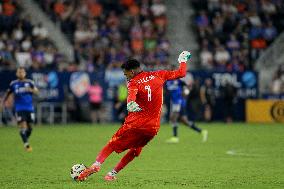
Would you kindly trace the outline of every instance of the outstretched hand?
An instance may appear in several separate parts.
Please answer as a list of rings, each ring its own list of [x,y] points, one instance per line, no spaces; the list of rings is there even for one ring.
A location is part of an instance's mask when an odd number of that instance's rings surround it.
[[[180,63],[185,62],[186,63],[191,57],[191,53],[188,51],[184,51],[179,55],[178,62]]]

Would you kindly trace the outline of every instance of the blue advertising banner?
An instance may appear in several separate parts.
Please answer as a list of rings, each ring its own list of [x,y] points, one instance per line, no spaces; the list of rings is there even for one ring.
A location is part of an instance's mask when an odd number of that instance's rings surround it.
[[[35,84],[39,89],[39,94],[37,98],[41,101],[54,102],[60,102],[64,100],[64,90],[63,86],[64,82],[61,78],[61,74],[57,72],[53,71],[49,72],[33,72],[29,73],[29,78],[31,78],[35,83]]]
[[[284,94],[271,94],[267,93],[269,94],[262,94],[262,98],[264,99],[277,100],[284,100]]]
[[[104,89],[104,93],[105,99],[112,100],[114,92],[114,88],[121,83],[125,82],[125,78],[121,70],[109,70],[105,73],[67,72],[58,72],[54,71],[46,72],[29,72],[27,77],[34,80],[36,85],[40,90],[39,99],[40,101],[55,102],[61,102],[64,100],[66,92],[73,94],[75,98],[81,101],[88,101],[87,93],[89,85],[93,83],[93,81],[98,81]],[[224,103],[222,95],[222,89],[227,81],[233,84],[236,88],[237,101],[233,105],[235,120],[245,120],[245,107],[244,103],[245,99],[253,99],[258,98],[258,73],[249,71],[243,73],[239,72],[231,72],[233,73],[224,72],[192,71],[188,73],[188,78],[192,78],[194,80],[199,80],[201,86],[206,78],[211,78],[213,82],[214,92],[216,99],[216,103],[214,109],[214,120],[224,120],[224,108],[223,110]],[[16,79],[14,71],[2,71],[0,74],[1,81],[0,82],[0,92],[4,92],[9,87],[9,83],[13,80]],[[200,111],[202,111],[202,107],[200,107]],[[267,98],[269,98],[267,94]]]
[[[236,89],[236,99],[232,105],[233,117],[234,120],[241,120],[241,121],[245,120],[245,99],[254,99],[258,98],[259,94],[258,87],[258,73],[250,71],[244,72],[216,72],[196,71],[188,73],[194,80],[197,79],[199,80],[201,85],[203,84],[205,79],[208,78],[212,79],[215,97],[216,97],[216,102],[213,108],[213,119],[221,121],[225,119],[226,111],[224,108],[226,105],[224,101],[224,97],[222,96],[223,90],[227,82],[231,83]]]
[[[207,78],[211,78],[213,82],[213,88],[214,86],[216,96],[218,97],[221,95],[220,90],[223,86],[224,87],[227,82],[232,83],[237,89],[237,97],[240,98],[244,99],[251,98],[257,98],[258,96],[258,76],[257,72],[248,71],[246,72],[216,72],[196,71],[195,71],[188,73],[191,74],[194,79],[199,79],[201,84],[203,84],[205,79]]]
[[[48,72],[28,72],[27,77],[33,80],[35,84],[39,89],[39,94],[37,97],[37,101],[48,102],[60,102],[64,101],[65,96],[64,92],[73,93],[74,97],[80,99],[78,100],[83,100],[88,101],[87,94],[89,85],[94,81],[98,81],[101,85],[105,87],[103,77],[104,79],[104,75],[100,73],[99,74],[95,73],[77,72],[61,72],[52,71]],[[2,93],[8,89],[10,82],[16,79],[15,71],[2,71],[0,74],[1,81],[0,84],[0,91]]]

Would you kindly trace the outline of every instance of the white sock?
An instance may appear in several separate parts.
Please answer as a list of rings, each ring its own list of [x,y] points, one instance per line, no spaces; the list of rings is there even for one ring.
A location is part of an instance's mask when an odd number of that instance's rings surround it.
[[[29,145],[29,143],[27,141],[25,144],[24,142],[24,146],[26,149]]]
[[[97,161],[94,163],[92,164],[96,166],[101,166],[101,163]]]

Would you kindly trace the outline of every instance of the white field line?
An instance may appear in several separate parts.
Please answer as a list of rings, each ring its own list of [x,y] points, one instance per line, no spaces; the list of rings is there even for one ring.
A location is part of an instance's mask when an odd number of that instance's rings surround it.
[[[239,152],[235,150],[230,150],[226,151],[227,156],[228,155],[235,156],[249,156],[247,157],[251,156],[255,157],[259,157],[263,156],[263,155],[252,153],[247,153]]]

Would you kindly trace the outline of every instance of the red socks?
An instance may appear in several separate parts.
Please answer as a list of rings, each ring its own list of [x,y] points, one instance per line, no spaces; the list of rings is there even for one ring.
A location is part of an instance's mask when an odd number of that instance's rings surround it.
[[[124,156],[116,166],[115,165],[114,171],[118,172],[117,173],[121,170],[136,157],[141,153],[142,148],[138,148],[134,149],[130,149],[127,154],[124,155]],[[100,152],[97,157],[96,160],[95,164],[99,164],[98,165],[102,164],[109,155],[114,151],[108,143]]]
[[[101,165],[109,155],[114,151],[108,143],[100,152],[97,157],[96,159],[97,163],[98,161]]]
[[[135,158],[135,150],[131,149],[120,161],[115,167],[114,169],[117,173],[121,170],[130,162]]]

